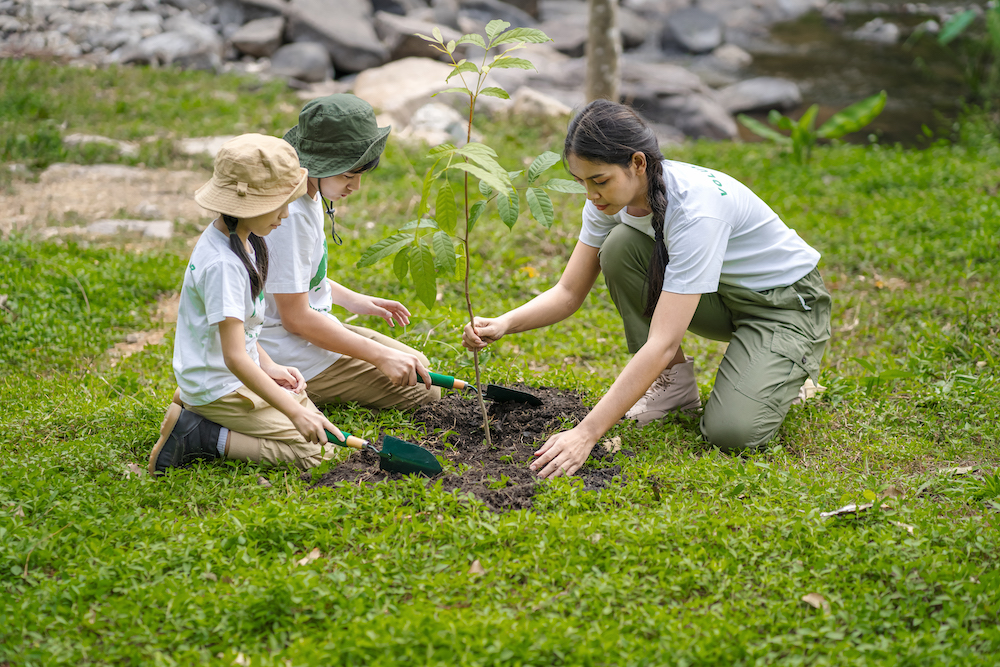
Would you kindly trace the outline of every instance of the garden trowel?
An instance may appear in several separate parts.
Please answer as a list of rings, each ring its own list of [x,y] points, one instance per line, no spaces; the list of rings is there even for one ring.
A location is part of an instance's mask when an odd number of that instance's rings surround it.
[[[498,402],[514,402],[525,403],[535,406],[542,406],[542,400],[530,393],[511,389],[491,384],[487,384],[483,393],[483,398]],[[465,381],[446,375],[430,372],[432,385],[452,389],[470,389],[475,391],[475,386]]]
[[[436,476],[443,471],[440,464],[431,452],[417,445],[389,436],[383,436],[382,449],[378,449],[368,441],[346,432],[342,432],[347,442],[342,442],[331,433],[326,431],[329,441],[338,445],[358,450],[368,449],[378,454],[379,458],[380,469],[405,474],[422,474],[428,477]]]

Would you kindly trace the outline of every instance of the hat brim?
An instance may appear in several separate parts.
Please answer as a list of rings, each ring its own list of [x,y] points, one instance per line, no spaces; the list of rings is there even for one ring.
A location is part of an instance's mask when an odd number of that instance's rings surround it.
[[[305,194],[308,183],[308,170],[300,167],[300,175],[291,191],[283,187],[280,192],[268,193],[249,192],[241,197],[232,186],[226,187],[216,182],[214,177],[196,191],[194,198],[197,203],[207,210],[239,218],[250,218],[274,212]]]
[[[301,166],[309,169],[309,176],[316,178],[324,178],[337,175],[358,169],[375,160],[384,151],[392,126],[380,127],[374,139],[367,147],[361,155],[356,158],[349,154],[335,154],[333,150],[328,149],[322,153],[316,151],[304,141],[299,131],[299,126],[294,126],[282,137],[297,150]]]

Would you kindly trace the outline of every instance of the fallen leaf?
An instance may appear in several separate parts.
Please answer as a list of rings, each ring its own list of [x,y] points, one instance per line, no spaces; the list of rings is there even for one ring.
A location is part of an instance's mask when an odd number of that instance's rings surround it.
[[[982,368],[988,365],[988,362],[984,361],[977,361],[976,363],[976,367],[978,368]]]
[[[606,452],[612,454],[619,452],[621,449],[621,436],[615,436],[611,438],[604,441],[602,445]]]
[[[130,462],[126,467],[126,476],[133,475],[138,477],[142,477],[146,474],[145,470],[141,468],[133,462]]]
[[[889,486],[881,495],[881,499],[890,498],[901,498],[904,494],[903,490],[896,486]]]
[[[242,667],[247,667],[251,664],[251,660],[245,656],[242,652],[239,652],[235,658],[232,664],[236,665],[240,665]]]
[[[21,518],[25,518],[25,514],[22,507],[18,506],[14,512],[14,516]]]
[[[218,577],[212,572],[209,571],[202,574],[204,578],[214,582],[214,581],[218,581]]]
[[[311,552],[298,561],[295,561],[296,565],[304,566],[320,558],[322,555],[319,548],[314,548]]]
[[[477,559],[472,562],[467,574],[474,575],[480,575],[485,574],[485,570],[482,565],[478,559]]]
[[[595,533],[591,535],[587,538],[593,543],[598,543],[602,538],[603,537],[601,533]]]
[[[837,516],[847,514],[854,514],[862,512],[872,507],[874,503],[869,503],[858,505],[852,503],[828,512],[822,512],[818,515],[821,517],[826,517]]]
[[[271,482],[266,478],[260,475],[257,480],[258,486],[268,487],[272,487]]]
[[[817,609],[821,609],[825,612],[830,612],[830,604],[821,594],[815,593],[811,593],[804,595],[801,599],[802,601]]]
[[[958,476],[967,474],[975,471],[979,469],[979,466],[963,466],[959,467],[940,469],[938,472],[942,474],[950,474]]]
[[[891,520],[890,523],[894,525],[904,529],[910,534],[914,534],[914,526],[897,521]]]

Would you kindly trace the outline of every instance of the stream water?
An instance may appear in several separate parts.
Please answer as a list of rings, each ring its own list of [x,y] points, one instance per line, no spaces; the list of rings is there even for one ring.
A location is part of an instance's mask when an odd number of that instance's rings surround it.
[[[854,142],[867,142],[872,134],[882,143],[900,143],[906,145],[927,145],[922,126],[927,126],[937,136],[951,136],[951,127],[961,110],[964,89],[959,64],[932,36],[926,35],[907,45],[902,37],[898,44],[888,45],[854,39],[849,34],[877,15],[900,26],[904,36],[929,17],[910,14],[848,14],[843,24],[830,24],[816,12],[795,21],[771,26],[772,43],[751,51],[755,59],[751,67],[754,75],[779,77],[796,81],[802,90],[803,105],[785,113],[796,119],[813,103],[821,105],[817,125],[840,109],[883,90],[887,90],[888,102],[882,114],[864,130],[843,139]],[[753,141],[756,137],[740,125],[742,138]],[[763,120],[766,113],[753,115]]]

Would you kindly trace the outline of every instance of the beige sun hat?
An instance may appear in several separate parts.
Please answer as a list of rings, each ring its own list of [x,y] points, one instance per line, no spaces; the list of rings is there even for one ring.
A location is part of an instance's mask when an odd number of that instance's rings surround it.
[[[285,140],[252,132],[233,138],[222,145],[215,159],[213,177],[195,192],[195,201],[205,209],[238,218],[247,218],[266,214],[303,195],[306,191],[308,171],[300,166],[296,151]]]

